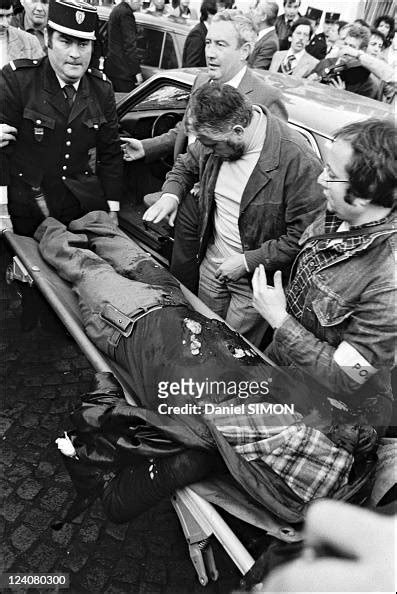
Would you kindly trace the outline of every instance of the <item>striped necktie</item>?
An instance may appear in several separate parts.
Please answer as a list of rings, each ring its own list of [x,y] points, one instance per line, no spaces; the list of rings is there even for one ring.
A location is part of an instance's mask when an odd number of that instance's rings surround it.
[[[283,70],[285,74],[291,74],[295,66],[296,59],[295,55],[291,54],[284,60],[283,66]]]

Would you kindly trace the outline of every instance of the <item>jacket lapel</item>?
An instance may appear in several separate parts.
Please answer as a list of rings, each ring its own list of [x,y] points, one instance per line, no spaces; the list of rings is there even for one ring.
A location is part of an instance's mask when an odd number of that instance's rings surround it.
[[[243,193],[240,206],[240,215],[244,212],[250,203],[269,181],[272,176],[271,172],[277,168],[279,163],[280,145],[280,134],[277,129],[278,127],[277,118],[273,117],[267,108],[260,106],[267,118],[266,138],[258,161],[248,181]]]
[[[80,82],[80,84],[71,110],[69,115],[68,122],[69,123],[71,122],[79,116],[81,112],[87,108],[88,99],[89,95],[89,85],[88,81],[87,76],[84,75]]]
[[[238,87],[238,89],[242,94],[247,95],[249,96],[253,91],[253,84],[252,75],[250,70],[249,67],[248,67]]]

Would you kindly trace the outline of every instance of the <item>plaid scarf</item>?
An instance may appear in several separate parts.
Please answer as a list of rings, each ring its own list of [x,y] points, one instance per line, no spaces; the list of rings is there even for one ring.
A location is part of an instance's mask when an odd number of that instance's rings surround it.
[[[216,415],[213,421],[218,429],[238,454],[248,461],[262,461],[278,474],[302,501],[308,502],[315,498],[330,496],[348,482],[349,474],[354,460],[352,455],[346,450],[337,446],[320,431],[306,425],[301,421],[302,417],[298,412],[294,414],[274,415],[253,414],[247,415]]]

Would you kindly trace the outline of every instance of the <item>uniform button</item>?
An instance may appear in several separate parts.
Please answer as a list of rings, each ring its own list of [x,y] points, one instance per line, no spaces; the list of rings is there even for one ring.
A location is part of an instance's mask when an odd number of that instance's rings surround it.
[[[67,131],[68,134],[71,134],[72,133],[72,129],[70,128],[68,128]]]
[[[92,71],[92,70],[90,67],[88,70],[88,73],[91,73]]]
[[[70,146],[71,145],[71,141],[66,141],[66,146]]]
[[[36,122],[36,124],[40,125],[42,122],[40,119],[37,119]]]
[[[64,171],[67,170],[67,166],[65,164],[62,168]]]
[[[23,173],[21,172],[18,174],[21,178],[23,175]]]
[[[61,179],[63,180],[66,180],[66,177],[64,176],[63,175]]]
[[[69,159],[70,157],[70,155],[69,154],[65,154],[65,159]]]
[[[98,124],[94,124],[93,128],[94,126],[94,129],[98,129],[99,128]]]

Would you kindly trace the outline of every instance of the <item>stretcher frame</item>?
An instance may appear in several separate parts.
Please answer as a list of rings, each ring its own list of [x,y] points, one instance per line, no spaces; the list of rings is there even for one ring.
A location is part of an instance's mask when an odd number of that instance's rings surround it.
[[[126,372],[113,361],[102,354],[86,335],[80,319],[77,300],[69,284],[60,278],[56,273],[42,258],[38,249],[38,243],[32,238],[17,235],[7,230],[2,233],[15,255],[7,274],[9,283],[15,280],[37,286],[96,372],[110,372],[114,374],[123,387],[126,399],[130,404],[134,405]],[[247,573],[255,561],[212,504],[197,493],[193,485],[176,491],[171,500],[180,522],[188,545],[189,553],[200,583],[203,587],[209,582],[209,578],[214,581],[219,578],[209,537],[215,537],[243,575]],[[275,517],[263,510],[263,520],[261,527],[268,533],[290,543],[301,539],[299,534],[290,526],[278,521]],[[186,288],[181,285],[184,295],[196,311],[210,318],[221,319]],[[134,240],[144,251],[156,257],[156,254],[138,241]],[[249,343],[269,365],[275,365],[257,349]],[[59,291],[60,285],[64,291]]]

